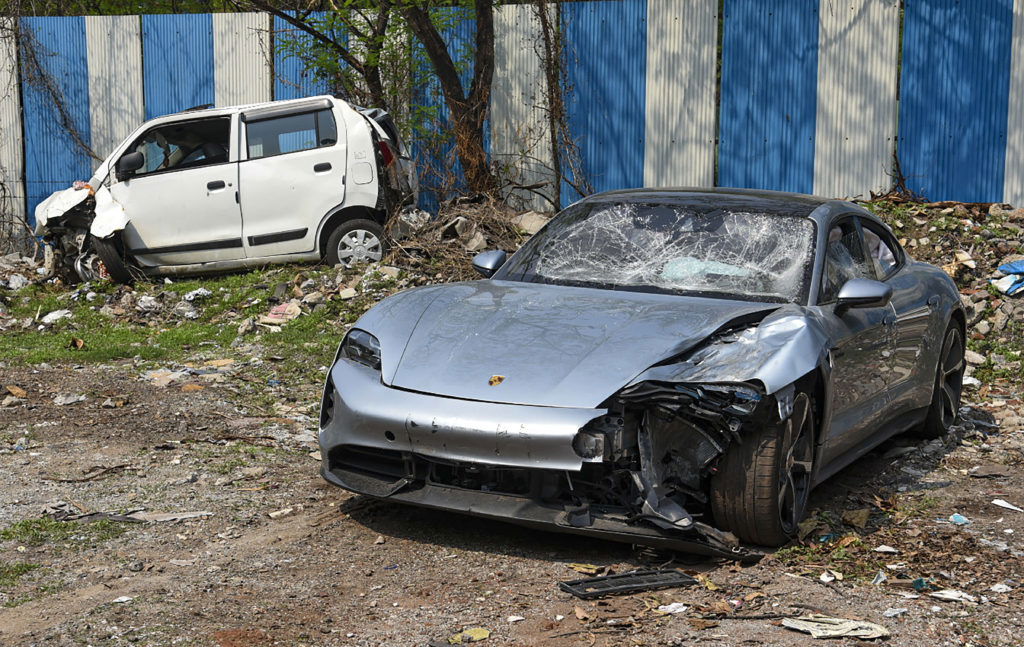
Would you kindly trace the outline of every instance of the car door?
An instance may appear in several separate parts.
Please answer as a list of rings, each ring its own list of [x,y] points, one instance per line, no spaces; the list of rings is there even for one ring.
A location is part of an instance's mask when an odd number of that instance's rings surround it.
[[[895,316],[893,357],[889,388],[892,408],[890,415],[894,416],[911,409],[927,405],[930,400],[933,367],[925,366],[923,360],[928,329],[933,323],[938,296],[923,293],[917,278],[908,268],[905,253],[892,235],[885,227],[869,218],[859,218],[867,255],[879,280],[888,284],[894,290],[891,302]],[[929,379],[921,379],[922,370],[928,374]]]
[[[848,216],[833,222],[828,232],[827,242],[823,251],[822,276],[818,302],[829,321],[832,337],[830,352],[832,391],[833,395],[828,436],[825,440],[826,462],[851,450],[869,437],[886,410],[891,368],[893,343],[892,328],[895,318],[892,306],[859,308],[851,308],[841,311],[835,308],[836,299],[843,284],[853,278],[875,279],[876,275],[864,248],[861,231],[856,218]]]
[[[236,199],[237,166],[231,146],[232,116],[222,115],[160,124],[144,132],[121,155],[139,151],[145,160],[143,166],[125,179],[112,178],[111,194],[124,208],[129,220],[123,234],[125,247],[141,265],[177,265],[243,258],[240,209]]]
[[[261,257],[315,251],[318,225],[325,215],[344,200],[347,156],[344,123],[335,117],[330,100],[322,99],[316,101],[243,112],[246,159],[238,166],[244,241],[248,257]]]

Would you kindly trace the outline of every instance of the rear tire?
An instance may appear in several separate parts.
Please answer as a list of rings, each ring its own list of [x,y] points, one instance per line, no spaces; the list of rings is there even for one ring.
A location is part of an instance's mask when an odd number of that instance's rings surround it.
[[[946,330],[937,363],[935,381],[933,387],[933,396],[924,424],[915,431],[917,436],[930,439],[940,438],[947,434],[951,426],[955,423],[958,416],[963,381],[965,345],[957,322],[951,321]]]
[[[353,219],[341,222],[331,233],[327,241],[324,258],[329,265],[334,266],[339,264],[349,267],[361,263],[379,262],[387,251],[384,236],[383,228],[375,222],[364,219]]]
[[[129,261],[125,257],[124,247],[119,233],[115,232],[112,236],[105,238],[90,236],[91,245],[102,262],[108,275],[115,282],[128,285],[134,282],[134,277],[131,270]]]
[[[782,546],[795,535],[806,511],[812,476],[814,451],[814,420],[812,399],[805,393],[797,393],[791,414],[785,421],[750,431],[737,443],[730,445],[719,463],[717,472],[711,481],[710,502],[716,526],[732,532],[743,541],[766,546]]]

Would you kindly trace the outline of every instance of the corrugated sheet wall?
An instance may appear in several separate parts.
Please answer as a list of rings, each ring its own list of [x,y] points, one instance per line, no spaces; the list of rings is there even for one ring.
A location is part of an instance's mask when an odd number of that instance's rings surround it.
[[[65,188],[74,180],[88,180],[92,173],[91,157],[68,135],[51,95],[28,65],[22,65],[23,125],[24,129],[26,190],[30,222],[34,222],[34,207],[54,191]],[[70,124],[79,134],[83,145],[91,146],[86,40],[84,19],[80,17],[56,17],[52,18],[27,18],[22,20],[23,38],[34,37],[38,60],[47,77],[53,82],[53,89],[62,96]]]
[[[597,1],[568,3],[561,6],[567,51],[567,76],[569,88],[566,104],[570,131],[576,141],[582,161],[583,178],[597,191],[642,186],[644,181],[645,87],[647,49],[646,0],[623,0],[619,2]],[[563,183],[563,194],[567,203],[579,194],[567,183]]]
[[[327,93],[327,86],[325,82],[314,77],[312,73],[306,69],[306,62],[291,51],[278,47],[283,42],[289,41],[301,43],[304,48],[313,38],[279,17],[273,17],[274,59],[274,73],[273,98],[277,100],[292,99],[318,95]],[[319,13],[314,13],[315,18],[323,15]]]
[[[647,0],[646,128],[644,159],[644,186],[711,186],[714,178],[715,132],[716,54],[718,19],[718,7],[716,2],[684,3],[673,0]]]
[[[818,50],[818,3],[807,0],[784,0],[768,3],[757,0],[724,0],[724,13],[720,115],[719,184],[723,186],[782,190],[809,193],[813,191]]]
[[[142,17],[145,109],[147,119],[181,111],[195,106],[215,103],[213,26],[211,14],[185,14],[181,15],[146,15]]]
[[[87,39],[88,83],[92,148],[97,155],[104,158],[144,120],[144,106],[141,43],[141,25],[139,16],[89,16],[84,19]],[[99,160],[93,160],[93,169],[99,164]]]
[[[270,64],[273,55],[270,44],[270,20],[268,15],[259,13],[219,13],[212,16],[213,27],[215,103],[218,107],[271,101],[271,73]]]
[[[814,162],[814,194],[841,197],[868,197],[869,191],[882,192],[891,185],[892,154],[895,148],[899,10],[899,0],[866,0],[858,2],[849,1],[825,1],[820,8],[818,47],[817,103]]]
[[[1005,175],[1003,196],[1002,200],[1015,205],[1024,206],[1024,0],[1016,0],[1014,7],[1014,19],[1011,51],[1017,54],[1013,58],[1009,94],[1007,140],[1005,163]]]
[[[854,196],[887,188],[895,122],[899,125],[898,153],[909,187],[931,199],[1024,202],[1024,0],[906,0],[903,61],[896,61],[899,33],[897,0],[779,0],[725,0],[722,43],[718,43],[715,2],[676,2],[672,0],[594,0],[561,5],[567,47],[569,124],[581,156],[583,175],[596,190],[645,185],[711,184],[714,158],[719,184]],[[143,119],[206,103],[230,104],[320,94],[329,89],[304,71],[305,63],[276,50],[272,67],[266,57],[274,42],[297,34],[287,23],[258,14],[180,15],[26,19],[22,24],[39,38],[42,65],[53,78],[82,142],[103,156]],[[0,51],[2,70],[0,102],[0,167],[32,208],[50,192],[89,175],[94,162],[66,133],[50,96],[28,77],[10,91],[17,74],[9,51]],[[540,99],[539,29],[530,5],[499,6],[496,16],[496,65],[488,139],[493,136],[493,159],[526,153],[524,183],[549,178],[548,128]],[[423,77],[414,99],[437,113],[444,133],[445,107],[422,53]],[[425,164],[424,187],[442,188],[437,167],[459,170],[452,151],[442,145]],[[473,47],[473,21],[454,24],[447,37],[453,52],[463,58]],[[714,54],[721,47],[720,103],[714,113]],[[896,68],[902,68],[899,105],[894,94]],[[564,184],[564,203],[576,195]],[[278,31],[273,37],[259,30],[271,25]],[[467,80],[473,63],[465,59]],[[438,198],[427,192],[429,206]]]
[[[25,195],[20,90],[18,84],[18,75],[15,43],[11,40],[0,40],[0,180],[7,188],[8,193],[4,202],[0,206],[3,212],[20,216],[24,215],[24,201]]]
[[[528,185],[543,182],[553,182],[552,159],[544,91],[545,81],[541,68],[543,48],[540,21],[533,5],[501,5],[495,13],[495,69],[491,97],[492,158],[500,165],[508,165],[520,172],[519,183]],[[551,202],[530,192],[520,191],[517,196],[534,209],[551,209]],[[541,189],[547,197],[553,198],[553,189]]]
[[[998,200],[1003,192],[1013,18],[1013,0],[913,0],[906,3],[899,131],[899,156],[908,187],[926,197],[970,201]]]

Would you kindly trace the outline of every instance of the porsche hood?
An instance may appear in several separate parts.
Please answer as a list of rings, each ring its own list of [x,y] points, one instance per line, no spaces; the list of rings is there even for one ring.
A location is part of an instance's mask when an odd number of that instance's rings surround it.
[[[470,400],[558,407],[594,408],[650,366],[689,349],[733,321],[759,319],[779,306],[739,301],[498,281],[478,281],[435,288],[431,299],[411,299],[402,305],[422,308],[421,313],[403,313],[403,319],[417,322],[409,327],[404,351],[392,334],[383,337],[383,354],[402,353],[392,376],[384,377],[392,386],[408,390]]]

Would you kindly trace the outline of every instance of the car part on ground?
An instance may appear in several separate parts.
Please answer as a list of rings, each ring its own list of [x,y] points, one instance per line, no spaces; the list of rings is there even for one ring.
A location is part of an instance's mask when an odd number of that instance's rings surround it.
[[[559,588],[581,599],[588,600],[611,595],[623,595],[632,593],[698,585],[698,580],[680,571],[673,569],[663,569],[661,570],[640,570],[619,574],[602,576],[559,582]]]
[[[744,544],[779,545],[795,535],[811,488],[884,439],[925,422],[939,374],[957,380],[956,364],[939,365],[940,340],[962,358],[964,314],[956,286],[940,269],[910,260],[885,226],[855,204],[787,194],[722,189],[625,191],[593,196],[563,212],[510,258],[491,251],[474,261],[486,280],[413,289],[385,300],[366,313],[346,336],[325,386],[321,418],[322,473],[328,481],[357,493],[433,508],[454,510],[551,530],[739,559],[756,559],[761,552]]]

